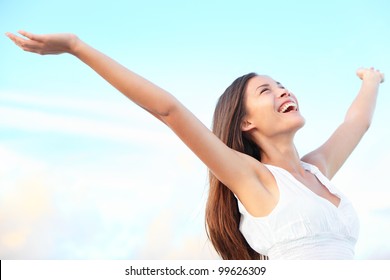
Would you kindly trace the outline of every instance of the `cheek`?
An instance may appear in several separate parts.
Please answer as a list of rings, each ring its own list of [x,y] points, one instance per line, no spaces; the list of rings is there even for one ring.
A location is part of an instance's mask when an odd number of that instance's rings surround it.
[[[273,126],[276,120],[275,119],[277,116],[275,112],[273,100],[265,100],[265,99],[260,101],[254,102],[248,106],[247,107],[247,113],[248,119],[252,122],[260,129],[268,129],[268,128]]]
[[[246,109],[247,107],[247,112],[254,115],[265,114],[263,115],[268,114],[275,111],[275,104],[274,100],[271,95],[263,95],[248,101],[247,104]]]
[[[258,130],[266,134],[268,133],[266,132],[271,132],[275,130],[275,129],[278,130],[279,122],[272,114],[266,114],[262,116],[262,117],[258,122],[257,126]]]
[[[266,132],[272,130],[275,125],[278,121],[277,119],[278,117],[275,111],[275,100],[272,94],[262,94],[264,95],[252,96],[246,100],[246,110],[247,120],[253,124],[254,124],[257,130]]]

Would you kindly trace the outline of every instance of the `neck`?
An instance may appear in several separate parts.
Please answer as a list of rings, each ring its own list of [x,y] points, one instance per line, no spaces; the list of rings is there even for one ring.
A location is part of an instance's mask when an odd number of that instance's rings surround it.
[[[271,139],[264,140],[257,144],[262,148],[260,154],[262,163],[277,166],[282,168],[293,174],[304,174],[305,172],[304,168],[302,167],[300,158],[295,146],[293,142],[293,137],[289,138]]]

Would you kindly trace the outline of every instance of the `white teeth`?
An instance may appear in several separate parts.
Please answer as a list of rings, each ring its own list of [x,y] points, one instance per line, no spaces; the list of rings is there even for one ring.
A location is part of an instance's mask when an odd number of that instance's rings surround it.
[[[284,104],[279,108],[279,112],[284,113],[286,112],[289,107],[293,107],[293,110],[296,110],[297,109],[297,105],[294,102],[290,101],[292,102],[288,102]]]

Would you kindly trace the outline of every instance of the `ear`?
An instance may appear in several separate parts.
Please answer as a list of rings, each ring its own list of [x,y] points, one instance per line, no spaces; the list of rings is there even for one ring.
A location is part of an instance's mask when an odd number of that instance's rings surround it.
[[[247,132],[253,129],[254,127],[255,129],[255,125],[252,122],[245,118],[244,118],[241,123],[241,129],[243,132]]]

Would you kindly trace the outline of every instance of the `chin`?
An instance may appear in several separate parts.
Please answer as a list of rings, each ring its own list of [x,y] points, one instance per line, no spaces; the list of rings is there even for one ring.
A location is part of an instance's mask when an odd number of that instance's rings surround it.
[[[300,115],[298,116],[300,117],[294,118],[295,119],[291,120],[292,124],[291,122],[291,128],[297,131],[302,128],[305,124],[306,122],[304,117]]]
[[[304,117],[302,115],[301,117],[300,128],[301,128],[305,125],[306,121]]]

